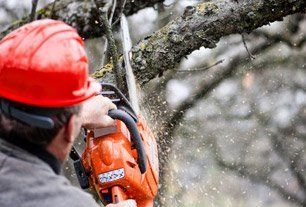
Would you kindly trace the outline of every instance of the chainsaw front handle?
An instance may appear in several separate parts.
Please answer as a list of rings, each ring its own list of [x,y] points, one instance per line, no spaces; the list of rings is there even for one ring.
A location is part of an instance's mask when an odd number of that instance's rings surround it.
[[[147,167],[146,160],[147,160],[145,151],[144,146],[142,141],[141,136],[138,130],[137,125],[135,121],[129,114],[122,110],[115,109],[108,111],[108,114],[111,118],[116,119],[121,121],[125,124],[129,131],[131,135],[131,139],[136,148],[138,156],[138,163],[140,171],[143,175],[146,171]]]

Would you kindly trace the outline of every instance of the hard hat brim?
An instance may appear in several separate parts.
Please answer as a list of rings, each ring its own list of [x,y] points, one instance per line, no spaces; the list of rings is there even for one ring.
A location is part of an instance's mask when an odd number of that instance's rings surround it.
[[[100,83],[96,81],[96,80],[92,78],[88,78],[87,87],[84,93],[77,98],[75,97],[74,96],[73,100],[68,100],[54,101],[52,105],[49,104],[53,102],[49,100],[45,106],[44,103],[39,103],[39,106],[52,107],[66,107],[73,106],[81,104],[88,99],[100,93],[102,88]]]
[[[55,108],[68,107],[78,105],[90,98],[100,93],[102,88],[100,83],[96,81],[96,80],[92,78],[88,78],[87,82],[87,86],[86,89],[82,89],[82,95],[78,90],[79,95],[72,97],[74,98],[64,100],[60,100],[48,99],[49,98],[42,99],[38,97],[36,98],[30,97],[32,98],[21,96],[18,95],[20,94],[14,94],[1,92],[1,87],[0,90],[0,94],[2,94],[2,97],[7,99],[13,101],[32,106],[51,108]]]

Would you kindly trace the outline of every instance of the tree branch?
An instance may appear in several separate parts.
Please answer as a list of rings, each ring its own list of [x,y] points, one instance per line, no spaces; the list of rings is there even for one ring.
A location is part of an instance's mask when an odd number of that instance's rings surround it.
[[[36,10],[38,3],[39,0],[32,0],[32,5],[31,12],[29,18],[29,22],[31,22],[35,20],[36,14]]]
[[[111,26],[112,17],[113,11],[109,20],[108,17],[108,13],[111,7],[112,7],[112,11],[115,7],[110,3],[104,5],[104,7],[100,7],[99,10],[100,14],[99,19],[102,24],[103,27],[106,34],[107,40],[107,42],[109,46],[109,50],[111,57],[112,62],[114,66],[115,70],[116,84],[122,92],[124,88],[125,90],[125,86],[124,75],[123,70],[118,59],[119,58],[118,51],[115,41],[113,33]],[[99,7],[98,2],[99,1],[95,0],[97,8]]]
[[[214,48],[221,37],[226,36],[231,34],[249,32],[270,22],[277,21],[290,14],[301,12],[305,12],[306,2],[303,0],[290,1],[284,0],[273,1],[275,0],[243,0],[238,3],[230,1],[217,1],[202,3],[193,8],[187,7],[190,11],[185,11],[183,15],[171,22],[160,30],[149,36],[137,44],[133,49],[133,66],[136,77],[140,84],[144,84],[165,71],[176,67],[181,58],[185,57],[193,51],[203,46],[207,48]]]
[[[49,4],[42,9],[36,13],[37,19],[51,18],[63,21],[77,29],[78,33],[84,38],[90,38],[99,37],[103,35],[103,30],[97,22],[99,15],[98,9],[93,1],[75,0],[56,0],[56,4],[52,3]],[[163,2],[163,0],[127,0],[124,9],[124,15],[131,15],[144,8],[152,6],[159,2]],[[20,20],[16,21],[5,30],[1,32],[0,39],[1,39],[7,34],[11,31],[29,22],[29,16],[27,15]],[[104,0],[97,0],[99,7],[104,7]],[[115,14],[119,14],[121,8],[120,6]]]
[[[187,110],[192,107],[200,100],[204,97],[223,80],[227,77],[234,73],[238,68],[237,66],[247,61],[248,55],[244,54],[239,54],[233,58],[227,66],[218,68],[214,72],[210,79],[203,81],[203,84],[195,91],[183,102],[175,109],[175,111],[166,122],[167,126],[174,129],[176,126],[182,119]],[[255,31],[254,34],[260,36],[267,38],[265,42],[254,47],[250,52],[253,54],[264,51],[265,50],[280,42],[284,43],[293,48],[302,48],[306,41],[306,37],[301,39],[298,41],[294,41],[288,38],[283,38],[284,35],[278,34],[270,34],[263,31]],[[209,75],[205,76],[209,78]]]

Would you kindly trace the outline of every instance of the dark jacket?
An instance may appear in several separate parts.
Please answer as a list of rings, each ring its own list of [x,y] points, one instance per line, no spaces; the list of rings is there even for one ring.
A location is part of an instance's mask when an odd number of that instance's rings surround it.
[[[0,206],[3,207],[98,207],[98,205],[90,195],[75,187],[73,187],[67,179],[59,174],[59,164],[56,163],[55,157],[50,156],[46,153],[42,156],[37,156],[37,154],[30,153],[28,149],[22,149],[11,143],[4,140],[0,139]]]

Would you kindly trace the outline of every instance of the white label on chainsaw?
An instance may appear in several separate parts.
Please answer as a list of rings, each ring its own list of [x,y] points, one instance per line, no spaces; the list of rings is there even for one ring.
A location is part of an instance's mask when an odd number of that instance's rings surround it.
[[[114,181],[120,179],[124,178],[125,174],[125,172],[123,168],[121,169],[120,169],[112,171],[105,173],[99,174],[99,179],[101,183],[105,183]]]

